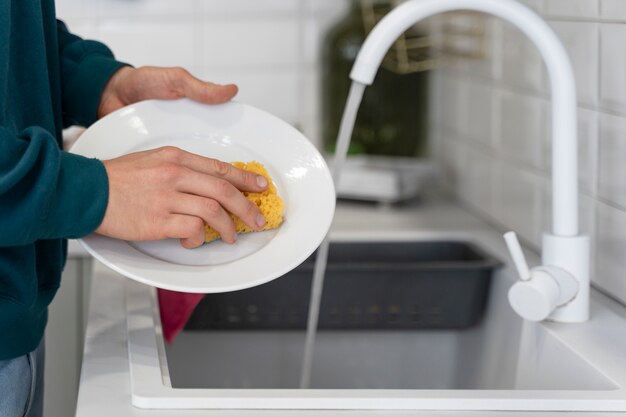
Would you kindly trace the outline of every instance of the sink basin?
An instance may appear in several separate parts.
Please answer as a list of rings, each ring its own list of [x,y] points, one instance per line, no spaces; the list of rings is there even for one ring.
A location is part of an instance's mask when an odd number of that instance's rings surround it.
[[[299,375],[304,347],[304,330],[296,328],[277,330],[216,329],[184,331],[172,345],[164,346],[154,290],[127,280],[126,287],[129,349],[133,405],[142,408],[195,409],[354,409],[617,411],[626,411],[626,363],[622,341],[612,346],[598,347],[591,342],[601,333],[624,327],[624,320],[602,306],[592,304],[594,317],[616,325],[605,328],[594,326],[593,321],[578,325],[524,322],[513,313],[506,300],[507,291],[513,281],[513,270],[507,267],[496,271],[493,275],[484,317],[473,326],[460,329],[322,329],[316,338],[311,389],[298,389]]]

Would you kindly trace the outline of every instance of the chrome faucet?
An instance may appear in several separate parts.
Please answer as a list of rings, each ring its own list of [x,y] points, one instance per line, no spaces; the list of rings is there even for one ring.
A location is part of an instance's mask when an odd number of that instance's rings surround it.
[[[439,13],[457,10],[471,10],[487,13],[503,19],[516,26],[536,45],[547,67],[551,85],[552,109],[552,179],[553,183],[552,218],[552,233],[544,233],[542,241],[542,265],[529,270],[514,232],[505,233],[505,240],[521,278],[509,290],[509,300],[512,307],[521,317],[533,321],[550,320],[562,322],[583,322],[589,319],[589,264],[590,252],[588,236],[580,235],[578,228],[578,202],[576,96],[574,76],[571,64],[562,44],[547,24],[531,10],[514,0],[409,0],[394,9],[381,20],[367,37],[358,55],[350,75],[351,80],[364,85],[371,85],[385,54],[397,38],[411,26],[425,18]]]

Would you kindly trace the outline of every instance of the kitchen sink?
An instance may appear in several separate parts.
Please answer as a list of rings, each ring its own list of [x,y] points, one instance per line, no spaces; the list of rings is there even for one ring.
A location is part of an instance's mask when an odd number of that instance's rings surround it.
[[[506,266],[493,271],[485,303],[485,311],[472,325],[404,328],[359,328],[322,326],[316,339],[310,389],[298,389],[304,349],[305,331],[303,327],[255,329],[193,326],[180,334],[173,344],[166,346],[162,338],[155,290],[130,281],[126,285],[129,348],[133,405],[142,408],[196,409],[362,409],[626,411],[626,360],[618,345],[605,347],[603,352],[593,343],[598,331],[611,332],[610,328],[598,329],[592,322],[575,325],[524,322],[508,306],[506,294],[514,279],[514,270]],[[624,325],[624,320],[605,308],[592,304],[594,317],[615,322],[614,329]],[[442,242],[420,242],[436,246]],[[460,267],[457,272],[461,278],[464,272]]]

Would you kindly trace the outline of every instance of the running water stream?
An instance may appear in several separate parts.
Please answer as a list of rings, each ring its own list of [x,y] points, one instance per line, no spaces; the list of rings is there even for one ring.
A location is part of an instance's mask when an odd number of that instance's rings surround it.
[[[320,245],[317,251],[311,288],[311,295],[308,316],[304,355],[302,365],[300,385],[300,389],[306,389],[310,386],[313,352],[317,330],[319,314],[329,247],[329,231]],[[336,189],[339,182],[342,167],[345,161],[357,114],[365,88],[365,83],[353,82],[350,89],[342,118],[337,140],[335,153],[331,169],[332,178]]]

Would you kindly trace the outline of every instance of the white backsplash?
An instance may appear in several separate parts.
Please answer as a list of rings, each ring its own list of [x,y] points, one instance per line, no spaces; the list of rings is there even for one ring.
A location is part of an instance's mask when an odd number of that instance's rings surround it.
[[[236,83],[241,88],[237,100],[268,110],[298,127],[315,143],[319,143],[319,60],[320,42],[327,28],[343,16],[349,5],[349,0],[75,0],[57,0],[57,16],[68,24],[70,30],[84,37],[103,41],[113,50],[117,58],[135,66],[152,65],[185,67],[198,77],[220,83]]]
[[[549,81],[538,54],[523,36],[508,24],[488,19],[488,56],[476,62],[459,61],[434,72],[433,94],[432,139],[439,160],[444,164],[446,182],[463,202],[501,227],[515,229],[526,242],[538,249],[541,243],[541,232],[551,228],[550,121]],[[593,284],[626,303],[626,0],[529,0],[523,2],[542,14],[564,43],[574,67],[578,92],[579,112],[579,169],[581,230],[592,236],[594,261],[592,274]]]

